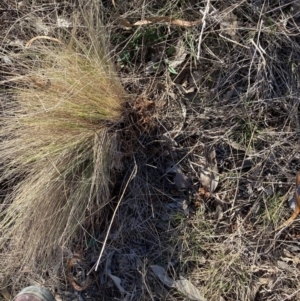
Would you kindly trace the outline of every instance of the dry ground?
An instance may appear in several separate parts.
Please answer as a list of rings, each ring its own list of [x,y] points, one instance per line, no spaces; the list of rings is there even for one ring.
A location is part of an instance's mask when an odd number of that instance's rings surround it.
[[[100,5],[113,59],[123,86],[133,98],[128,105],[132,113],[127,124],[120,130],[123,143],[123,165],[113,190],[114,197],[106,220],[102,220],[92,236],[85,232],[78,237],[77,245],[62,249],[57,261],[44,270],[23,268],[8,282],[10,292],[14,293],[25,285],[37,283],[47,286],[56,294],[57,300],[73,300],[83,298],[87,300],[201,300],[200,295],[210,300],[300,300],[299,220],[279,232],[273,230],[292,214],[287,201],[293,191],[296,172],[300,170],[299,139],[300,7],[297,1],[287,0],[260,1],[240,0],[167,1],[135,1],[103,1]],[[14,72],[14,56],[33,35],[50,35],[60,26],[72,26],[78,3],[59,1],[8,1],[0,4],[1,82],[8,72]],[[79,251],[90,269],[96,263],[107,232],[108,238],[98,270],[91,274],[92,284],[80,295],[75,293],[58,262]],[[176,19],[191,21],[202,19],[201,23],[191,26],[183,26],[162,22],[125,28],[119,16],[132,23],[152,16],[170,16]],[[192,296],[157,277],[157,266],[164,268],[172,280],[186,279],[196,287]],[[108,233],[111,216],[123,193],[112,227]],[[1,86],[1,103],[6,102],[6,86]],[[59,18],[69,21],[71,25],[57,24]],[[0,262],[0,279],[4,277],[2,270]]]

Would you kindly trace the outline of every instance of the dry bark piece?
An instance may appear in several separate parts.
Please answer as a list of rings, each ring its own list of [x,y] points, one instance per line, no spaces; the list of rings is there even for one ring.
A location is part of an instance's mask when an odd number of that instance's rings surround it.
[[[108,275],[112,280],[119,290],[122,294],[126,293],[126,292],[122,285],[121,286],[122,280],[118,277],[109,273],[108,274]]]

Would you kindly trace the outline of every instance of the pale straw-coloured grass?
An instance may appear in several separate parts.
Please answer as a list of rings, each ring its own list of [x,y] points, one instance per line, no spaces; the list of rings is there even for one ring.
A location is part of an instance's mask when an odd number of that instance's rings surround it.
[[[94,27],[87,28],[87,34],[79,41],[74,33],[69,43],[59,43],[38,38],[21,54],[20,71],[23,75],[9,78],[10,88],[8,92],[12,99],[5,104],[1,120],[1,140],[0,155],[2,163],[2,171],[1,180],[8,183],[9,191],[4,202],[0,220],[0,245],[4,250],[7,268],[16,260],[32,267],[42,261],[46,263],[56,249],[70,243],[80,227],[88,229],[97,218],[101,217],[101,210],[110,200],[110,194],[112,163],[115,157],[113,150],[117,142],[115,129],[122,120],[125,94],[114,73],[112,64],[105,54],[105,48]],[[7,260],[9,253],[14,260]],[[82,18],[81,22],[87,21]]]

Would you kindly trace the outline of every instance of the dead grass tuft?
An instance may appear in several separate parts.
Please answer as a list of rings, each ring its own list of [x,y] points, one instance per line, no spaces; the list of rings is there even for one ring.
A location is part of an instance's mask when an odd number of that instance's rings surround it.
[[[121,122],[124,109],[125,93],[116,77],[111,63],[106,56],[106,49],[101,40],[100,24],[92,24],[85,17],[90,11],[86,8],[81,11],[80,26],[86,25],[85,29],[77,32],[61,34],[59,38],[69,42],[63,45],[41,39],[36,40],[19,54],[19,70],[23,75],[11,77],[7,81],[10,85],[9,93],[12,99],[5,103],[1,118],[1,145],[2,173],[1,180],[12,184],[2,206],[0,228],[1,233],[0,246],[5,248],[3,257],[10,252],[12,261],[5,260],[6,268],[11,269],[14,261],[31,266],[49,264],[49,260],[58,246],[66,247],[81,227],[89,231],[105,206],[110,200],[111,176],[119,158],[114,151],[117,143],[116,125]]]

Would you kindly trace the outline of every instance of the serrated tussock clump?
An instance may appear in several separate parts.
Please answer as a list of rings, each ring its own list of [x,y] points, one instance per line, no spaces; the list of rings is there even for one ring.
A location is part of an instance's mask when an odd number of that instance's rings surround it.
[[[6,183],[8,193],[2,207],[0,222],[0,247],[4,249],[3,257],[7,260],[8,252],[15,258],[32,267],[40,257],[46,262],[56,248],[64,246],[70,242],[79,229],[91,224],[97,219],[101,218],[101,211],[110,199],[111,174],[113,164],[116,160],[117,139],[116,128],[123,118],[125,94],[114,73],[111,63],[104,54],[104,46],[87,35],[87,45],[94,45],[89,48],[74,38],[71,45],[40,39],[35,40],[20,56],[20,75],[9,80],[11,86],[8,90],[9,101],[4,104],[0,131],[1,139],[0,154],[2,165],[1,181]]]

